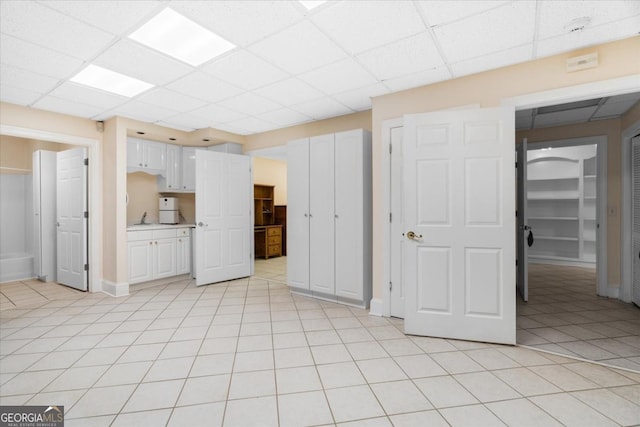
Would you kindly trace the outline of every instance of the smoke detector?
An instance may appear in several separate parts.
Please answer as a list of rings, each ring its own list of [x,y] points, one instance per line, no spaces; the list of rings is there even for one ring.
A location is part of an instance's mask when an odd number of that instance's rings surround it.
[[[591,17],[580,17],[572,20],[563,27],[566,33],[572,33],[579,32],[585,29],[591,22]]]

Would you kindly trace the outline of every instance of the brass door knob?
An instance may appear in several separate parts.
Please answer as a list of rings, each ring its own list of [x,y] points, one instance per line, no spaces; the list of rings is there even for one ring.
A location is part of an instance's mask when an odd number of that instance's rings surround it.
[[[412,231],[408,231],[406,234],[409,239],[413,240],[417,240],[422,238],[422,235],[420,234],[416,234],[416,233]]]

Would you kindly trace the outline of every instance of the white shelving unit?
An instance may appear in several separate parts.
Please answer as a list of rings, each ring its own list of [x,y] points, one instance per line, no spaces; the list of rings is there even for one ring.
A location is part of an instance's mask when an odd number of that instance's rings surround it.
[[[532,229],[534,237],[534,244],[529,250],[529,260],[533,262],[545,262],[576,265],[595,266],[596,256],[596,184],[597,178],[595,145],[528,150],[527,175],[527,212],[528,222]]]

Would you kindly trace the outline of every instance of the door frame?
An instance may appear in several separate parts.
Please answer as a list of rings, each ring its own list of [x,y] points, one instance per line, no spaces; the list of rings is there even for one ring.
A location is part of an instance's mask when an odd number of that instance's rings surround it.
[[[622,193],[621,202],[621,260],[622,266],[619,298],[624,302],[632,303],[633,261],[632,218],[632,208],[633,204],[632,195],[632,174],[633,170],[631,153],[632,149],[631,141],[634,136],[640,132],[640,119],[622,131],[621,152],[621,164],[622,170],[621,189]]]
[[[94,293],[102,290],[102,246],[101,232],[102,228],[102,162],[100,144],[98,139],[84,137],[15,126],[0,124],[0,134],[4,135],[86,147],[89,161],[88,181],[88,205],[89,209],[88,234],[89,241],[88,250],[89,273],[88,280],[88,291]]]
[[[620,95],[637,91],[637,83],[640,76],[640,72],[628,76],[532,93],[503,98],[499,101],[499,106],[512,106],[516,111],[548,105],[567,103],[600,97]],[[390,223],[385,220],[391,211],[390,200],[390,156],[389,152],[390,130],[402,123],[402,117],[383,120],[382,125],[382,143],[380,148],[382,152],[382,198],[381,209],[378,213],[378,217],[382,219],[382,245],[381,249],[383,262],[382,281],[382,300],[372,299],[371,304],[370,314],[389,317],[390,313],[391,297],[389,286],[384,285],[390,283]],[[607,266],[605,262],[601,272],[605,279],[601,285],[607,285]],[[607,244],[602,246],[605,253]]]

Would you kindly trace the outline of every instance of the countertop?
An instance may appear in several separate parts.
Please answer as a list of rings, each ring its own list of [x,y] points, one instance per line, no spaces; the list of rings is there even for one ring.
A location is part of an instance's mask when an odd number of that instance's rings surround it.
[[[135,225],[131,225],[127,227],[127,231],[137,231],[152,230],[163,229],[186,228],[195,228],[195,224],[183,223],[185,224],[153,224]]]

